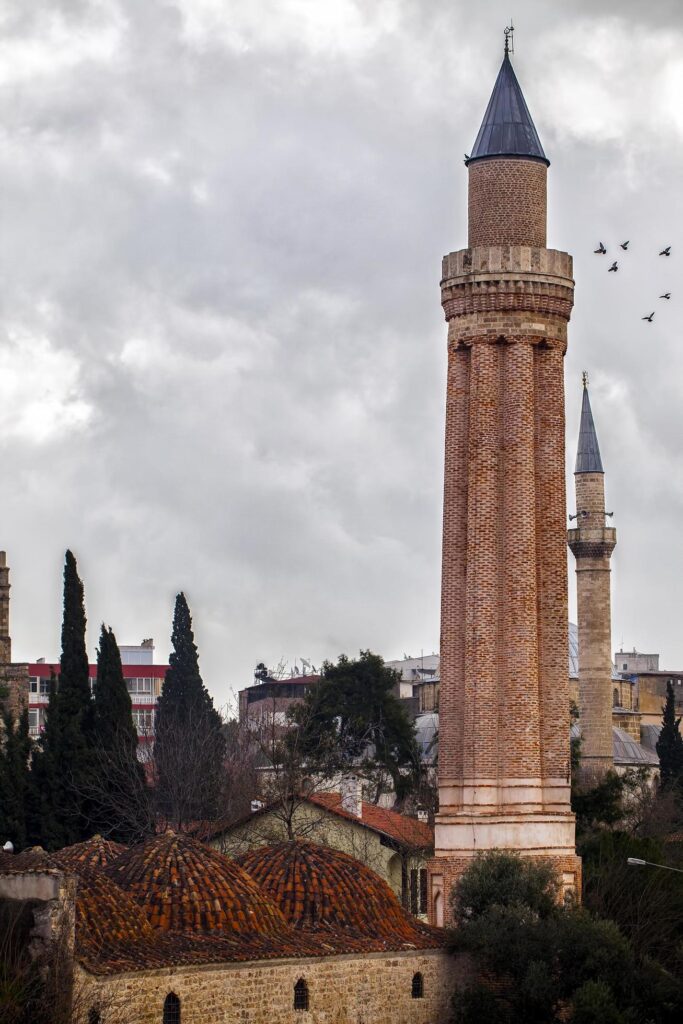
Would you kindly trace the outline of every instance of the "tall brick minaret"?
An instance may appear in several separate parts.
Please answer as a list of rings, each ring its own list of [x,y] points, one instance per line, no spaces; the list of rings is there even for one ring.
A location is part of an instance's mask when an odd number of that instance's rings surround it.
[[[475,853],[498,847],[554,860],[565,889],[575,889],[580,878],[580,860],[575,856],[574,819],[570,809],[568,643],[563,359],[573,298],[572,259],[567,253],[546,248],[546,179],[549,166],[510,61],[507,49],[484,119],[469,159],[469,247],[444,257],[441,291],[448,332],[448,359],[443,536],[439,756],[439,809],[435,832],[435,856],[430,865],[430,915],[434,924],[448,920],[448,897],[453,883]]]
[[[0,551],[0,664],[11,664],[11,642],[9,624],[10,594],[9,571],[6,562],[6,551]]]
[[[582,741],[581,748],[581,777],[587,784],[596,781],[613,767],[611,650],[610,561],[616,543],[616,529],[606,527],[604,472],[588,393],[587,380],[585,374],[575,475],[576,505],[576,528],[568,530],[568,542],[576,560],[578,636],[579,640],[579,709]]]

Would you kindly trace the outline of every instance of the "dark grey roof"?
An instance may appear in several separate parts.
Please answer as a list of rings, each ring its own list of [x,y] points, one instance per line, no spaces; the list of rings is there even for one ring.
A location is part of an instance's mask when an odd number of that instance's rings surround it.
[[[507,53],[506,53],[472,151],[467,163],[484,158],[498,156],[516,156],[537,159],[549,164],[545,154]]]
[[[626,767],[642,767],[657,768],[659,764],[658,756],[636,741],[626,732],[618,728],[613,727],[612,731],[613,739],[613,756],[615,766]],[[570,731],[572,739],[578,738],[581,734],[580,725],[574,722]]]
[[[599,447],[588,394],[588,389],[584,385],[582,404],[577,455],[575,469],[575,474],[586,473],[604,473]]]

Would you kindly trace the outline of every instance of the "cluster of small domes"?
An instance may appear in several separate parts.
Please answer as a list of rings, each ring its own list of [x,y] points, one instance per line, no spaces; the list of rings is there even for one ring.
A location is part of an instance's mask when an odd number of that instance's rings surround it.
[[[67,873],[76,877],[76,950],[80,960],[96,972],[149,968],[171,963],[204,963],[386,949],[423,948],[441,945],[436,933],[404,911],[389,886],[372,871],[347,854],[310,843],[295,842],[259,847],[236,861],[189,837],[168,831],[129,849],[97,836],[51,855],[39,848],[0,858],[0,871],[43,871]]]
[[[247,934],[276,935],[286,927],[284,918],[253,880],[239,865],[215,850],[189,837],[166,832],[128,850],[117,858],[107,869],[109,876],[136,901],[145,913],[153,928],[166,931],[206,934]]]

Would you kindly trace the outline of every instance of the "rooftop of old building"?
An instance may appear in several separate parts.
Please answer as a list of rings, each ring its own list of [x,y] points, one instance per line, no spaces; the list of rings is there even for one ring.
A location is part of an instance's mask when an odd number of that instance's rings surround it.
[[[439,931],[421,923],[404,910],[389,885],[369,868],[351,856],[335,849],[299,840],[255,848],[239,858],[239,862],[273,900],[289,924],[299,932],[314,934],[339,951],[354,949],[371,951],[437,947],[444,942]]]

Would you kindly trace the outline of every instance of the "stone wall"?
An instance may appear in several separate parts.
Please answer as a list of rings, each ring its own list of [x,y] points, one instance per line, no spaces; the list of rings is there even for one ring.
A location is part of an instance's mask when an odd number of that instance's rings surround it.
[[[202,967],[178,967],[98,978],[80,969],[77,983],[86,1007],[101,1008],[102,1024],[112,1024],[124,1019],[131,1024],[162,1024],[164,998],[172,992],[181,1000],[181,1024],[326,1024],[443,1024],[448,1020],[450,997],[457,979],[464,977],[464,966],[439,949],[419,952],[385,953]],[[308,988],[309,1010],[294,1010],[294,985],[303,978]],[[412,979],[419,971],[423,980],[423,998],[412,998]]]

